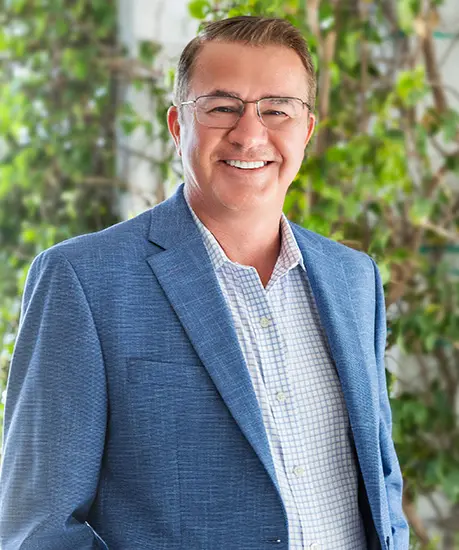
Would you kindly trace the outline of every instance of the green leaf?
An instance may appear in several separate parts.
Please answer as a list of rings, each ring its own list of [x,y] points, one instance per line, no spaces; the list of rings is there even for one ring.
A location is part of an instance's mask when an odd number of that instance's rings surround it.
[[[59,37],[64,37],[68,35],[69,31],[70,30],[69,25],[66,20],[62,18],[58,18],[55,24],[55,30],[56,30]]]
[[[442,117],[441,123],[441,127],[445,141],[445,142],[449,142],[456,141],[459,135],[459,112],[450,108],[446,116]]]
[[[424,342],[424,346],[427,352],[431,352],[435,347],[438,341],[438,335],[434,333],[429,332],[426,336]]]
[[[459,173],[459,154],[454,154],[456,155],[450,155],[446,157],[446,161],[445,163],[448,170],[458,173]]]
[[[8,6],[14,13],[19,14],[27,7],[28,0],[10,0],[8,4],[10,4]]]
[[[383,285],[385,285],[390,282],[391,277],[391,273],[389,265],[386,261],[379,261],[378,263],[378,267]]]
[[[161,46],[158,42],[152,41],[148,41],[144,40],[139,43],[139,56],[142,61],[147,64],[151,64],[154,60],[157,55],[161,50]]]
[[[409,211],[410,220],[417,225],[426,221],[429,219],[432,209],[432,202],[428,199],[421,197],[417,197],[414,201]]]
[[[397,0],[395,5],[399,23],[401,29],[406,33],[411,32],[413,28],[413,24],[415,17],[415,13],[413,9],[413,4],[412,0]]]
[[[455,503],[459,502],[459,468],[455,468],[446,474],[443,480],[442,487],[446,495],[451,501],[451,502]]]
[[[423,66],[420,66],[410,71],[400,71],[397,77],[395,89],[397,94],[407,106],[414,106],[418,102],[426,95],[427,90],[425,74],[425,70]]]
[[[345,66],[349,69],[354,68],[358,61],[358,47],[361,36],[359,32],[350,32],[344,36],[345,41],[343,49],[340,52],[340,56]]]
[[[190,14],[193,18],[201,20],[204,19],[209,12],[211,8],[209,0],[191,0],[188,5],[188,9]]]

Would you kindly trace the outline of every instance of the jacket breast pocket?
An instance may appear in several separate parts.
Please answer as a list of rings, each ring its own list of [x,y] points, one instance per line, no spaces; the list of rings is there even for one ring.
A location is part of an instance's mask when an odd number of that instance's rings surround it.
[[[169,391],[200,392],[207,395],[219,393],[203,364],[185,364],[163,361],[159,361],[143,358],[127,358],[127,373],[126,377],[128,386],[135,386],[140,390],[149,388],[169,388]]]
[[[121,454],[129,456],[129,468],[123,469],[123,477],[132,480],[141,479],[145,472],[149,472],[172,479],[177,479],[177,451],[182,442],[184,432],[194,429],[201,421],[202,412],[219,406],[220,396],[205,368],[202,364],[186,364],[158,361],[147,358],[126,358],[126,368],[122,391],[118,393],[119,399],[112,404],[111,409],[112,426],[110,431],[118,449],[123,449]]]
[[[191,433],[195,433],[208,429],[206,422],[210,418],[215,422],[228,414],[226,407],[211,378],[202,364],[185,364],[157,361],[141,358],[128,358],[127,363],[127,372],[124,398],[126,402],[125,415],[131,436],[135,439],[139,448],[151,449],[152,444],[159,447],[166,441],[172,446],[174,438],[177,443]]]

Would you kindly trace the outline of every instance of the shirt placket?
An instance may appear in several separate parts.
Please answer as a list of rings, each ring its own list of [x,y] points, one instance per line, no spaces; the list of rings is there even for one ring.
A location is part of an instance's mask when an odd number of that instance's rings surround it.
[[[292,497],[298,511],[297,521],[299,522],[302,536],[295,548],[309,548],[309,544],[315,540],[317,532],[312,514],[305,515],[299,511],[305,508],[300,505],[301,499],[307,498],[308,502],[307,509],[313,510],[316,502],[312,479],[312,474],[309,468],[308,459],[308,451],[305,447],[305,436],[303,427],[299,419],[299,411],[297,405],[295,387],[295,380],[291,378],[288,367],[290,358],[286,343],[291,333],[295,328],[287,325],[281,301],[288,290],[288,274],[279,280],[269,294],[270,305],[272,310],[277,312],[276,330],[283,349],[282,358],[282,383],[284,390],[270,392],[270,399],[276,426],[282,426],[280,438],[282,449],[287,449],[288,453],[284,453],[284,469]]]
[[[294,461],[289,450],[295,448],[298,442],[298,434],[294,421],[294,406],[293,393],[286,374],[287,348],[279,328],[277,320],[274,314],[275,309],[271,306],[269,297],[273,295],[274,288],[268,293],[261,285],[257,277],[253,277],[250,285],[246,285],[244,289],[250,288],[246,298],[249,305],[250,320],[256,336],[256,344],[263,381],[269,407],[270,421],[274,429],[278,441],[277,445],[272,445],[273,451],[277,454],[278,474],[281,479],[280,484],[286,493],[284,500],[287,507],[291,510],[289,515],[292,522],[292,543],[289,548],[303,548],[303,542],[301,521],[295,493],[301,483],[300,479],[303,474],[304,467]]]

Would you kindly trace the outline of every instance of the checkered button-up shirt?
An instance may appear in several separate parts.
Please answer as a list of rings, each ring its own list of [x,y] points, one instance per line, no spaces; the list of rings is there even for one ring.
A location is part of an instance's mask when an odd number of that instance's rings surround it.
[[[331,357],[300,251],[285,215],[281,219],[281,251],[268,285],[264,288],[255,268],[235,263],[229,259],[213,235],[202,223],[190,207],[191,213],[202,236],[224,296],[231,312],[237,335],[251,378],[261,411],[269,442],[282,499],[287,513],[290,550],[362,550],[366,547],[364,530],[358,507],[358,476],[347,412],[337,372]]]

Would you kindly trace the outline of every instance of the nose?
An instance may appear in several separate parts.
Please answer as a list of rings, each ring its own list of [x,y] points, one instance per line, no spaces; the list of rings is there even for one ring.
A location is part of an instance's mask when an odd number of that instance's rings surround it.
[[[249,149],[265,143],[268,141],[268,130],[262,123],[257,112],[257,108],[255,103],[250,103],[245,105],[245,109],[236,126],[229,131],[228,136],[231,143],[245,149]]]

